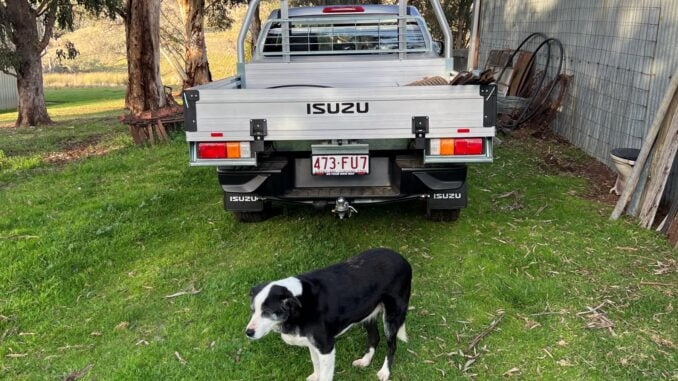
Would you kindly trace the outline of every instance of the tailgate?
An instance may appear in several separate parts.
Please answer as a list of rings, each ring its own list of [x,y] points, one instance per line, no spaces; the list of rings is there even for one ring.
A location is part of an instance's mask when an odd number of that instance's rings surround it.
[[[494,137],[495,109],[493,99],[495,95],[494,87],[468,86],[425,86],[374,88],[323,88],[293,87],[270,89],[198,89],[187,107],[194,107],[195,122],[186,124],[186,135],[189,142],[213,140],[216,134],[220,140],[239,141],[253,141],[250,125],[253,120],[265,120],[267,141],[353,139],[385,139],[414,138],[413,127],[413,117],[423,117],[428,119],[427,138],[458,137],[472,136],[479,137]]]

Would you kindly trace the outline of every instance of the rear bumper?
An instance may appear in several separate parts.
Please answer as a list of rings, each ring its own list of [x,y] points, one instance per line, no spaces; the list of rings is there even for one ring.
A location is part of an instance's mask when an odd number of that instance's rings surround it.
[[[362,176],[312,176],[310,158],[277,157],[261,160],[257,168],[245,167],[218,167],[218,178],[224,192],[224,205],[227,210],[240,211],[257,211],[263,208],[264,201],[278,201],[309,204],[322,206],[341,197],[355,204],[394,202],[417,198],[428,199],[431,207],[437,209],[457,209],[467,206],[466,188],[467,166],[462,164],[450,165],[424,165],[420,156],[371,156],[370,174]]]

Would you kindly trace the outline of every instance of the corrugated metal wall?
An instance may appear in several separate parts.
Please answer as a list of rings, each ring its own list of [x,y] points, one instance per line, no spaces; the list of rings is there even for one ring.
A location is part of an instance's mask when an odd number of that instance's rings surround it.
[[[17,97],[16,78],[15,78],[4,73],[0,72],[0,110],[15,108],[17,105]]]
[[[483,0],[481,11],[480,64],[484,66],[489,50],[515,48],[532,32],[541,32],[562,41],[566,49],[565,72],[574,76],[567,100],[554,125],[557,132],[591,155],[610,165],[609,150],[616,147],[640,148],[671,77],[678,66],[678,0]],[[673,201],[678,199],[678,164],[674,164],[674,172],[668,193]],[[526,47],[534,51],[536,43]]]

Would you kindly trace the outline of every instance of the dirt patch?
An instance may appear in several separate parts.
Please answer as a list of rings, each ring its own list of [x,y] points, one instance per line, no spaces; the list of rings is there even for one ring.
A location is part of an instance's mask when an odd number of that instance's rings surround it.
[[[99,156],[107,154],[111,149],[111,147],[105,147],[98,145],[104,139],[104,135],[93,135],[95,136],[90,136],[83,140],[67,144],[62,151],[48,153],[43,156],[43,160],[48,163],[55,164],[62,164],[78,160],[92,156]]]
[[[571,143],[554,133],[550,127],[541,125],[528,125],[512,133],[513,137],[520,139],[532,139],[536,142],[535,147],[539,150],[538,154],[541,159],[540,167],[549,173],[562,174],[588,179],[590,187],[587,192],[581,195],[586,199],[595,200],[610,205],[616,205],[618,196],[609,192],[616,182],[616,173],[600,161],[588,156],[574,157],[571,152],[575,148]]]

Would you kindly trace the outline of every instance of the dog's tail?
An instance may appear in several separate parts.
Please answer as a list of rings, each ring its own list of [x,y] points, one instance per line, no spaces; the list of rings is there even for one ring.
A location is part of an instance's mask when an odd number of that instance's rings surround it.
[[[404,342],[408,342],[408,339],[406,331],[405,323],[403,323],[401,327],[398,329],[397,334],[397,338],[402,341]]]

